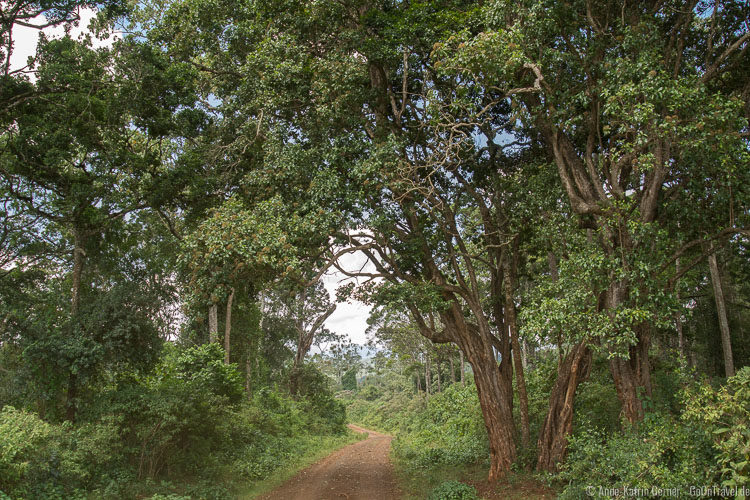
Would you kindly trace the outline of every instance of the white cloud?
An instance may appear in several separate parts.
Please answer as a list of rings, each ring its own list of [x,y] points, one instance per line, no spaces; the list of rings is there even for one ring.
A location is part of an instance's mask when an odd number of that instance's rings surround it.
[[[367,340],[365,332],[367,327],[367,321],[372,307],[361,302],[352,299],[346,302],[338,304],[336,311],[325,321],[325,326],[335,333],[347,335],[354,343],[365,344]],[[360,251],[343,256],[339,261],[339,265],[348,272],[358,272],[362,269],[366,272],[373,270],[372,264],[368,262],[367,257]],[[349,282],[361,282],[361,279],[350,278],[345,276],[340,272],[334,269],[325,274],[323,278],[324,285],[334,301],[337,288]]]

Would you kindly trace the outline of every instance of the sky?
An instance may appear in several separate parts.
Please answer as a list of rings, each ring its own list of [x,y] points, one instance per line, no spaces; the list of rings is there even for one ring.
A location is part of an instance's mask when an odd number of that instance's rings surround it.
[[[340,334],[346,334],[355,344],[365,344],[367,340],[365,332],[371,307],[355,300],[338,304],[337,308],[324,324],[330,331]],[[323,282],[331,297],[332,301],[336,299],[336,288],[353,280],[344,276],[334,269],[324,276]],[[367,258],[363,253],[358,252],[351,254],[346,254],[340,259],[339,264],[342,268],[348,271],[357,271],[367,264]],[[364,269],[369,269],[370,264]]]
[[[355,300],[338,304],[337,308],[324,324],[330,331],[343,335],[347,335],[354,343],[365,344],[367,340],[365,332],[367,327],[367,320],[371,307]],[[39,32],[35,29],[15,25],[13,29],[14,50],[11,60],[11,69],[19,69],[24,67],[29,57],[35,54]],[[347,278],[333,268],[322,280],[333,302],[336,298],[336,289],[342,284],[352,282],[352,278]],[[341,258],[340,263],[341,267],[349,271],[359,270],[368,262],[364,254],[358,252],[353,254],[347,254]],[[88,31],[88,24],[95,15],[95,11],[90,9],[81,9],[80,14],[81,20],[78,27],[74,27],[71,31],[71,35],[75,38]],[[62,37],[65,33],[62,27],[44,29],[46,35],[51,38]],[[111,40],[100,41],[95,39],[94,46],[110,45]]]

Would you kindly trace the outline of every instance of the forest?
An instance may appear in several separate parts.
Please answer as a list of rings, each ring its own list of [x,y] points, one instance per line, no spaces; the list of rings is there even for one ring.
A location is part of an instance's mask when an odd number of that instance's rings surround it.
[[[0,500],[120,498],[164,500],[250,498],[270,492],[301,469],[346,446],[377,436],[393,438],[389,459],[403,498],[744,498],[750,494],[750,3],[742,0],[103,0],[2,0],[0,15]],[[326,326],[337,305],[349,301],[369,305],[367,348]],[[34,54],[18,62],[22,28],[39,37]],[[351,432],[347,423],[373,430],[369,437]],[[83,12],[96,12],[89,26],[81,26]]]

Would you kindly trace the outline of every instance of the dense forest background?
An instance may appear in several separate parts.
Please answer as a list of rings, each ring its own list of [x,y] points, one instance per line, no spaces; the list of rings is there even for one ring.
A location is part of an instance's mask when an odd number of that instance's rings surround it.
[[[719,0],[423,1],[156,0],[92,2],[9,0],[0,15],[0,498],[231,498],[251,494],[256,483],[355,438],[344,429],[347,419],[395,433],[394,457],[406,476],[436,483],[443,467],[479,467],[490,483],[533,471],[563,497],[580,498],[590,486],[647,488],[740,487],[750,484],[750,225],[750,4]],[[324,327],[338,299],[370,303],[370,356]],[[36,54],[21,68],[10,65],[18,26],[41,32]],[[46,27],[75,25],[83,7],[99,11],[86,37],[47,37]],[[332,299],[320,282],[332,270],[351,280]],[[351,270],[341,263],[351,254],[366,257],[367,266]],[[120,33],[109,45],[94,43]]]

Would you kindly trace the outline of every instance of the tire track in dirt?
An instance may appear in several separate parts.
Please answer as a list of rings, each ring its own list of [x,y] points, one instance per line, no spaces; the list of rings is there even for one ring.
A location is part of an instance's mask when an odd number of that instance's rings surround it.
[[[387,435],[352,425],[347,426],[354,431],[369,434],[367,439],[344,447],[304,470],[275,490],[259,498],[265,500],[395,500],[401,497],[394,478],[393,469],[388,457],[391,444],[392,436]]]

